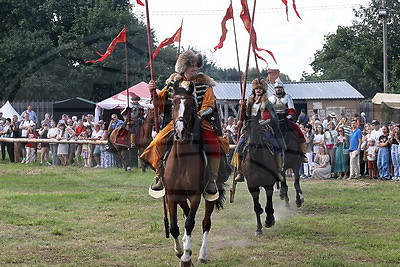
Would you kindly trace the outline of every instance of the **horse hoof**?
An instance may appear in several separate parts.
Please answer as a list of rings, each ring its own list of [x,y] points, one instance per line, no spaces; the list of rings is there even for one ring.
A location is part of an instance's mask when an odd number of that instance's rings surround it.
[[[304,198],[300,198],[302,199],[296,200],[296,204],[298,208],[300,208],[304,202]]]
[[[181,250],[182,251],[175,250],[175,255],[179,258],[181,258],[182,254],[183,256],[183,251]]]
[[[265,221],[265,226],[266,228],[270,228],[275,225],[275,219],[273,215],[269,216],[267,214],[267,217]]]
[[[197,262],[199,264],[206,264],[207,263],[207,259],[203,258],[199,258]]]
[[[126,171],[131,171],[131,167],[127,167]]]
[[[186,262],[182,261],[181,262],[180,266],[183,267],[190,267],[194,265],[192,264],[191,260],[190,260]]]
[[[282,192],[279,196],[281,200],[284,200],[285,198],[285,196]]]
[[[257,230],[254,234],[254,236],[258,236],[263,235],[263,234],[262,230]]]

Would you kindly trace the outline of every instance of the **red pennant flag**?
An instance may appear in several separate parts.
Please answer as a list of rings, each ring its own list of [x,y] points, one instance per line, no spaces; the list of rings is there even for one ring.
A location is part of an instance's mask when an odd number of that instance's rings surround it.
[[[144,6],[144,4],[140,1],[142,0],[136,0],[137,4],[142,5],[140,6]]]
[[[289,22],[288,15],[288,1],[286,0],[282,0],[282,1],[285,6],[286,11],[287,19]]]
[[[295,0],[293,0],[293,4],[292,5],[295,12],[297,16],[301,19],[302,19],[299,14],[297,10],[296,3],[295,5]]]
[[[253,48],[254,54],[255,52],[256,57],[262,60],[267,63],[267,61],[263,58],[256,52],[254,51],[264,51],[270,54],[276,64],[277,62],[272,52],[268,50],[261,48],[258,47],[257,41],[257,37],[254,25],[252,31],[251,28],[251,20],[249,11],[247,3],[247,0],[241,0],[242,8],[242,10],[240,16],[246,29],[249,33],[252,32],[251,43]]]
[[[98,52],[96,52],[100,57],[99,59],[95,60],[88,60],[90,61],[84,60],[85,63],[94,63],[102,61],[106,59],[115,49],[117,43],[122,42],[126,42],[126,28],[124,28],[112,41],[108,47],[104,55]]]
[[[226,23],[228,20],[233,18],[233,12],[232,3],[231,3],[227,10],[225,15],[221,23],[222,30],[222,34],[220,38],[219,44],[213,48],[215,50],[210,52],[214,52],[218,49],[222,48],[223,46],[223,42],[225,41],[226,37],[226,35],[228,31],[226,27]]]
[[[288,15],[288,1],[286,0],[281,0],[285,6],[286,10],[287,19],[289,22]],[[301,18],[297,10],[297,9],[296,5],[295,0],[293,0],[292,5],[295,12],[297,16],[301,19]]]
[[[169,38],[166,39],[162,42],[159,45],[153,54],[152,57],[153,61],[155,59],[159,51],[165,46],[173,44],[175,42],[179,42],[181,38],[182,26],[174,33],[174,35]],[[146,67],[147,68],[150,64],[150,60],[148,64]]]

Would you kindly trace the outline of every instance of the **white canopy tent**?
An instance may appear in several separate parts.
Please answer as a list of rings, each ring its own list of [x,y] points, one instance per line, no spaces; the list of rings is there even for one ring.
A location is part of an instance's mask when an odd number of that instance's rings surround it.
[[[119,93],[104,100],[96,104],[95,115],[95,122],[97,123],[101,116],[104,109],[108,110],[113,109],[124,109],[127,104],[127,93],[125,89]],[[133,86],[128,89],[130,96],[134,94],[140,97],[142,99],[138,102],[146,109],[151,108],[154,106],[150,103],[151,97],[150,93],[148,89],[148,84],[145,82],[141,82]]]
[[[0,110],[3,114],[3,117],[8,118],[12,118],[14,114],[15,115],[18,117],[18,120],[21,120],[21,118],[17,111],[13,108],[9,101],[7,101],[0,109]]]

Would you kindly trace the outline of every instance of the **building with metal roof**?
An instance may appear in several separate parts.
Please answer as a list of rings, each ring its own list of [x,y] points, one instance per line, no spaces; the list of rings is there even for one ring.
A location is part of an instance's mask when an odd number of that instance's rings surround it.
[[[293,82],[286,82],[284,88],[286,93],[291,95],[294,101],[295,106],[298,113],[304,108],[310,116],[313,112],[313,110],[317,110],[319,116],[323,118],[332,113],[339,115],[339,117],[351,117],[360,111],[360,101],[364,101],[364,96],[360,93],[352,86],[344,80],[331,80],[327,81],[315,81]],[[226,121],[228,116],[237,116],[238,101],[241,97],[241,91],[239,82],[218,82],[214,88],[214,92],[217,99],[217,105],[221,117]],[[268,95],[274,94],[274,87],[273,83],[268,83]],[[246,100],[251,92],[251,83],[246,83]]]

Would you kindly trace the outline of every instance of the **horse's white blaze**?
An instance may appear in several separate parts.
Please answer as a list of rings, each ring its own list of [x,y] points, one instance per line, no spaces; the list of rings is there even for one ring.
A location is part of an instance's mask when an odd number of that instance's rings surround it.
[[[183,117],[185,109],[185,105],[184,104],[186,99],[181,99],[179,106],[178,115],[178,117]]]
[[[180,103],[179,104],[178,115],[179,119],[181,117],[183,117],[185,111],[185,107],[184,102],[185,104],[185,99],[181,99]],[[176,130],[179,138],[182,138],[182,132],[184,128],[184,124],[183,121],[178,121],[176,124]]]
[[[184,252],[184,253],[181,258],[181,261],[186,262],[190,261],[191,259],[191,236],[189,235],[187,235],[185,239],[183,244]]]
[[[198,259],[201,260],[206,260],[207,250],[207,244],[208,236],[209,232],[207,231],[206,231],[203,233],[202,244],[200,251],[199,250],[199,255]]]

